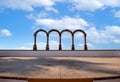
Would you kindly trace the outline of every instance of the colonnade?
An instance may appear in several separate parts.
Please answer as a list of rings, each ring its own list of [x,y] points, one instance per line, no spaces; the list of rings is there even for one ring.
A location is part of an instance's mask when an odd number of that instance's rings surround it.
[[[84,30],[78,29],[72,32],[71,30],[65,29],[61,31],[55,30],[57,29],[52,29],[47,32],[46,30],[41,29],[37,30],[34,34],[34,41],[33,50],[37,50],[37,46],[36,42],[37,34],[40,32],[44,32],[46,35],[47,42],[46,46],[46,50],[49,50],[49,37],[50,33],[55,32],[57,32],[59,36],[59,46],[58,50],[62,50],[61,38],[63,33],[65,32],[69,32],[71,35],[72,39],[72,43],[71,50],[75,50],[74,41],[74,36],[76,32],[80,32],[83,33],[84,37],[84,50],[87,50],[86,38],[87,34],[83,31]]]

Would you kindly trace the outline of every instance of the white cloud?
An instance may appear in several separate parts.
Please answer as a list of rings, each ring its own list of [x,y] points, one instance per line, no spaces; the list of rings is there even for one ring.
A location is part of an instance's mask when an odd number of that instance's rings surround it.
[[[45,7],[46,11],[52,11],[56,13],[58,13],[58,10],[52,7],[46,7],[46,9]]]
[[[33,42],[29,42],[24,44],[20,47],[17,47],[13,49],[27,50],[33,50],[33,47],[34,43]],[[44,42],[41,42],[37,43],[37,49],[40,50],[45,50],[46,48],[46,43]]]
[[[6,29],[2,29],[1,31],[0,29],[0,36],[8,37],[12,35],[12,33],[10,31]]]
[[[58,50],[59,42],[52,40],[49,41],[49,46],[50,50]],[[40,50],[46,50],[46,42],[37,42],[37,49]],[[24,48],[28,49],[32,49],[33,47],[33,42],[28,42],[30,43],[26,43],[23,47],[20,47],[20,49],[26,49]]]
[[[87,48],[90,49],[95,49],[95,46],[93,44],[89,43],[87,43]],[[84,44],[79,44],[77,45],[81,48],[79,49],[84,49]]]
[[[120,9],[119,11],[115,11],[114,14],[114,16],[119,18],[120,16]]]
[[[72,8],[79,10],[87,11],[85,10],[90,11],[94,11],[100,9],[107,8],[105,7],[110,7],[115,8],[116,7],[120,7],[120,0],[70,0],[70,1],[72,4]]]
[[[86,28],[88,29],[84,30],[87,34],[87,43],[88,49],[95,49],[96,44],[109,44],[114,43],[112,44],[116,43],[114,44],[120,44],[120,37],[119,39],[120,33],[120,27],[118,26],[105,26],[105,28],[101,30],[98,30],[94,27]],[[59,46],[59,42],[54,40],[50,40],[49,44],[50,48],[50,50],[57,50]],[[40,42],[36,44],[38,45],[37,46],[39,50],[45,50],[46,48],[46,42]],[[79,44],[75,46],[77,50],[78,49],[84,49],[84,47],[83,43],[81,44]],[[76,38],[80,39],[81,36],[82,35],[78,33],[79,37],[77,35]],[[62,44],[63,49],[65,49],[67,44],[65,45]],[[33,46],[33,43],[28,43],[27,45]],[[30,48],[27,46],[24,48]],[[71,38],[70,36],[68,39]],[[62,39],[63,41],[63,38]]]
[[[93,44],[89,43],[87,43],[88,50],[89,49],[95,49],[95,46]]]
[[[2,13],[4,9],[2,8],[0,8],[0,13]]]
[[[106,34],[110,35],[113,36],[111,35],[118,36],[120,35],[120,27],[118,26],[107,26],[105,27],[106,31]]]
[[[114,39],[113,42],[114,43],[120,44],[120,39]]]
[[[58,50],[59,44],[59,42],[52,40],[49,42],[50,49],[53,50]]]
[[[58,3],[64,3],[62,4],[67,3],[71,3],[72,5],[71,7],[78,10],[82,10],[86,11],[84,10],[93,11],[99,9],[101,9],[107,7],[120,7],[120,0],[67,0],[69,1],[63,0],[0,0],[0,7],[4,8],[19,9],[19,10],[32,11],[34,10],[34,7],[46,7],[44,8],[48,11],[52,11],[56,13],[58,13],[58,9],[57,11],[53,6],[57,4]]]
[[[84,19],[80,18],[74,18],[66,16],[60,19],[49,19],[51,18],[47,19],[36,19],[36,21],[37,25],[41,25],[47,28],[51,28],[60,29],[72,29],[70,30],[77,29],[85,29],[88,25],[88,24]]]
[[[46,49],[46,43],[44,42],[40,42],[38,43],[37,44],[37,49],[44,50]]]
[[[32,50],[32,47],[21,46],[23,47],[13,48],[17,50],[19,49],[20,50]]]
[[[34,13],[31,13],[25,16],[29,19],[34,20],[44,18],[49,16],[50,15],[46,12],[40,11],[42,12],[36,13],[38,14]]]
[[[98,0],[70,0],[73,4],[73,8],[79,10],[87,10],[92,11],[103,8],[104,4],[102,3]]]
[[[87,33],[87,40],[88,40],[93,43],[111,43],[112,42],[118,43],[119,38],[120,34],[120,27],[118,26],[106,26],[104,30],[98,30],[94,27],[92,27],[86,31]],[[118,42],[116,42],[116,41],[117,41]]]
[[[98,30],[94,27],[89,28],[86,32],[87,32],[87,40],[94,43],[106,43],[105,37],[106,37],[104,33],[103,32]]]
[[[47,28],[52,29],[54,28],[59,30],[66,29],[74,30],[76,29],[80,29],[84,30],[87,34],[87,39],[91,44],[91,42],[94,43],[100,43],[104,44],[109,43],[115,42],[113,43],[118,43],[119,36],[118,38],[119,35],[120,37],[120,27],[118,26],[105,26],[105,28],[101,30],[96,29],[96,27],[90,25],[88,22],[81,18],[76,18],[65,16],[67,17],[64,17],[60,19],[49,19],[51,18],[47,19],[36,19],[36,21],[37,25],[46,27]],[[82,36],[82,35],[78,33],[76,36],[76,38],[78,38]]]
[[[34,7],[39,7],[44,6],[45,7],[49,7],[54,5],[54,1],[52,0],[0,0],[0,6],[2,7],[14,9],[17,9],[29,11],[33,11],[34,9]]]
[[[120,7],[120,0],[98,0],[106,6],[115,7]]]
[[[59,46],[59,42],[51,40],[50,42],[49,40],[49,49],[52,50],[58,50],[57,46],[58,47]],[[38,50],[46,50],[46,43],[44,42],[40,42],[36,44],[38,45],[37,46]]]

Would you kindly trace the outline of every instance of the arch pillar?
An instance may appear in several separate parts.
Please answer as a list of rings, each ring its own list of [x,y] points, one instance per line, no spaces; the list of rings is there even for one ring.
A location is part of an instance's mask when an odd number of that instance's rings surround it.
[[[47,32],[47,39],[46,50],[49,50],[49,34]]]
[[[37,50],[36,39],[36,35],[34,33],[34,41],[33,50]]]
[[[70,49],[75,50],[74,43],[74,34],[72,32],[72,48]]]
[[[60,38],[59,36],[59,50],[62,50],[61,38],[61,34],[59,34]]]
[[[86,36],[85,34],[84,41],[84,50],[88,50],[86,42]]]

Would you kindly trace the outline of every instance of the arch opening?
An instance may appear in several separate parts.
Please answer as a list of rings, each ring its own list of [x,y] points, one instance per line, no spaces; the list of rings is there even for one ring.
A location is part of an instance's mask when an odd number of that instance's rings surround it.
[[[84,45],[83,47],[84,43],[84,35],[82,33],[78,32],[77,31],[74,35],[74,49],[77,50],[83,50],[84,49]]]
[[[61,40],[61,35],[60,32],[58,30],[53,29],[48,32],[49,47],[50,47],[50,50],[61,50],[61,48],[60,48],[60,40]],[[56,49],[57,46],[57,49]],[[56,37],[58,37],[56,38]],[[52,36],[52,37],[51,37]],[[52,40],[51,40],[52,39]],[[56,39],[57,39],[57,40]]]
[[[72,36],[73,37],[73,33],[72,33],[73,32],[67,29],[61,31],[61,38],[62,38],[62,48],[66,50],[69,50],[70,47],[69,46],[72,46],[72,42],[73,42]],[[63,34],[65,34],[63,38]],[[70,50],[72,50],[72,47],[71,48]],[[70,36],[67,35],[69,34]],[[65,47],[64,47],[65,44]],[[63,40],[65,40],[63,41]],[[71,39],[70,38],[71,38]],[[70,40],[69,40],[70,39]],[[70,44],[71,43],[71,44]]]
[[[39,50],[46,50],[47,40],[47,38],[45,37],[47,37],[45,33],[43,32],[39,32],[37,35],[36,42],[38,51]]]

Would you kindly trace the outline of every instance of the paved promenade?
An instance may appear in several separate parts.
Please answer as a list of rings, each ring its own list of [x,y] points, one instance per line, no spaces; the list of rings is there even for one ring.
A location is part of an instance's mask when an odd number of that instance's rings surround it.
[[[0,77],[7,77],[24,78],[96,78],[103,77],[116,76],[120,76],[120,57],[0,57]]]

